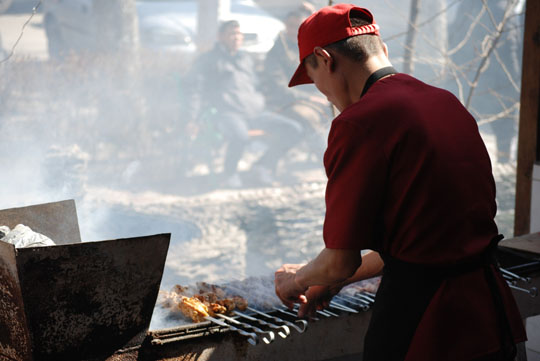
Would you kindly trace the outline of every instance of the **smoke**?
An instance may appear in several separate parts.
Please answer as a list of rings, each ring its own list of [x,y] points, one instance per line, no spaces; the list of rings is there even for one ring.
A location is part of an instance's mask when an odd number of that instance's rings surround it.
[[[190,127],[183,103],[185,93],[194,91],[185,81],[196,55],[193,33],[181,37],[158,31],[139,35],[146,41],[134,55],[88,49],[39,60],[16,54],[7,62],[0,64],[0,165],[0,209],[18,207],[73,198],[76,202],[83,242],[171,232],[172,240],[162,284],[164,290],[178,283],[190,284],[203,280],[242,289],[241,280],[251,277],[267,277],[284,262],[305,262],[322,248],[322,221],[324,217],[324,172],[321,160],[328,128],[332,118],[329,105],[301,110],[317,122],[302,126],[314,128],[280,160],[277,172],[271,182],[264,182],[252,166],[268,146],[260,135],[253,136],[238,165],[242,185],[229,183],[222,173],[228,144],[218,127]],[[446,24],[453,22],[456,6],[440,1],[424,2],[420,19],[420,35],[417,39],[415,75],[423,80],[440,85],[448,84]],[[366,0],[358,4],[372,10],[390,49],[390,58],[399,71],[402,66],[409,1]],[[511,171],[506,178],[498,178],[498,186],[508,185],[508,196],[499,200],[503,225],[511,233],[513,199]],[[265,278],[259,292],[257,284],[248,282],[255,289],[246,292],[246,296],[261,295],[251,301],[255,304],[262,304],[274,296]],[[293,8],[290,2],[280,8],[269,1],[260,1],[261,5],[283,16]],[[263,62],[265,53],[252,53],[256,61],[257,76],[264,80]],[[283,88],[267,96],[277,98],[287,90],[284,83]],[[246,40],[257,38],[252,32],[246,32]],[[303,88],[317,96],[312,85]],[[470,46],[476,46],[481,39],[471,39]],[[323,1],[313,1],[317,7],[327,4]],[[497,159],[496,149],[491,146],[493,159]],[[285,138],[288,134],[279,132],[276,138]],[[486,140],[493,138],[488,126]],[[175,41],[183,42],[183,46],[173,47]],[[167,47],[159,41],[174,42]],[[489,77],[501,78],[500,73]]]
[[[210,291],[216,294],[218,298],[230,298],[238,296],[247,301],[247,305],[260,311],[270,311],[276,307],[280,306],[281,302],[275,294],[274,289],[273,276],[268,275],[259,277],[249,277],[242,280],[232,281],[222,284],[216,285],[218,288],[217,292],[208,289],[209,284],[180,284],[182,287],[182,296],[191,297],[198,294],[203,294]],[[177,311],[171,312],[170,308],[171,296],[179,292],[173,287],[170,291],[164,290],[160,291],[157,304],[152,317],[151,330],[157,330],[165,328],[169,328],[193,322]]]

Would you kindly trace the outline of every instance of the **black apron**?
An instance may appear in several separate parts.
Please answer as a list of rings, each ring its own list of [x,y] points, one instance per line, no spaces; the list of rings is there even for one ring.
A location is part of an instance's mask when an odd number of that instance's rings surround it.
[[[382,253],[381,256],[385,264],[383,271],[383,276],[377,293],[370,323],[365,339],[364,348],[364,361],[399,361],[404,360],[419,323],[432,298],[445,279],[474,271],[480,268],[484,269],[484,274],[492,295],[501,332],[501,360],[513,360],[516,354],[516,349],[502,299],[494,273],[493,265],[497,269],[496,251],[498,242],[504,237],[498,235],[492,241],[489,247],[484,253],[448,267],[427,266],[403,262]]]

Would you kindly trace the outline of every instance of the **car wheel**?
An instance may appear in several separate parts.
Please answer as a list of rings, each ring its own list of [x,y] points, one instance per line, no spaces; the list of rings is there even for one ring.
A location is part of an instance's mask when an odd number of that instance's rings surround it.
[[[3,13],[7,11],[10,6],[12,2],[12,0],[0,0],[0,13]]]

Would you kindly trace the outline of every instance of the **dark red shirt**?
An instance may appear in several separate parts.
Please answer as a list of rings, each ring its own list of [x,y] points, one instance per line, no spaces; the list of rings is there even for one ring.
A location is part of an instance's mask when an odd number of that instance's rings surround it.
[[[326,193],[326,213],[323,235],[327,249],[373,249],[403,261],[427,265],[451,265],[457,261],[483,252],[498,232],[494,219],[496,213],[495,188],[489,156],[473,117],[451,93],[428,85],[406,74],[399,74],[377,81],[360,100],[347,108],[333,121],[324,160],[328,181]],[[493,303],[480,269],[479,271],[444,282],[424,315],[432,320],[441,321],[447,311],[460,311],[459,320],[479,321],[478,328],[482,330],[484,350],[496,348],[499,340],[497,330],[486,336],[483,328],[493,326],[495,318],[493,309],[478,311],[477,306]],[[424,328],[419,327],[417,334],[422,334],[421,345],[432,342],[437,353],[446,348],[433,341],[455,346],[456,340],[433,330],[438,325],[431,323]],[[523,327],[509,290],[505,286],[504,293],[519,341],[524,339]],[[474,347],[467,351],[455,347],[450,352],[448,360],[465,360],[479,349]],[[454,299],[464,291],[474,302],[461,304]],[[415,337],[410,350],[415,349]],[[441,341],[438,336],[447,338]]]

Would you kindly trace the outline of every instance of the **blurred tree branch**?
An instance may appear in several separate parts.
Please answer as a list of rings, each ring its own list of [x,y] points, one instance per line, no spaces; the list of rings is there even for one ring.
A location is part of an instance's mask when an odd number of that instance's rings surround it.
[[[512,11],[517,3],[517,0],[509,1],[506,7],[503,18],[500,23],[497,24],[487,4],[487,0],[482,0],[484,7],[488,12],[493,23],[496,27],[495,33],[490,36],[486,36],[485,41],[486,39],[487,46],[483,46],[484,52],[480,55],[481,61],[477,69],[470,88],[465,105],[468,109],[470,106],[472,97],[477,86],[481,74],[485,71],[487,63],[489,60],[491,53],[495,50],[498,43],[501,38],[503,31]]]

